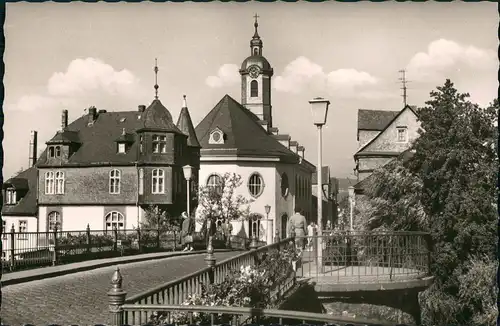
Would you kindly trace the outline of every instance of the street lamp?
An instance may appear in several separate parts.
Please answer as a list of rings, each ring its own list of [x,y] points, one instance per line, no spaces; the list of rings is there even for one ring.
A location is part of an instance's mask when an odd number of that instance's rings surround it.
[[[271,209],[271,206],[269,205],[265,205],[266,218],[267,220]]]
[[[185,165],[184,167],[183,165],[183,170],[184,176],[186,180],[187,184],[187,215],[190,216],[190,181],[192,177],[192,171],[193,167],[189,165]]]
[[[273,226],[272,221],[269,220],[269,215],[271,208],[271,206],[267,204],[266,204],[264,208],[265,208],[266,217],[267,225],[267,234],[266,236],[267,244],[271,244],[272,243],[273,231]]]
[[[314,125],[316,125],[318,130],[318,152],[317,175],[317,237],[317,246],[318,270],[322,270],[322,231],[322,192],[323,188],[322,181],[322,127],[326,124],[328,109],[330,102],[326,99],[318,97],[310,101],[313,120]]]

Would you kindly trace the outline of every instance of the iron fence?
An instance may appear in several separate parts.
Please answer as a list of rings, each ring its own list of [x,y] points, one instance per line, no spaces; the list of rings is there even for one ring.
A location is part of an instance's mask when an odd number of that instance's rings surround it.
[[[421,232],[349,232],[331,232],[319,236],[315,235],[308,237],[296,237],[298,242],[303,244],[303,251],[301,259],[297,263],[297,277],[326,278],[331,282],[342,283],[346,282],[353,283],[368,283],[394,281],[401,279],[420,278],[429,274],[430,253],[429,246],[429,234]]]

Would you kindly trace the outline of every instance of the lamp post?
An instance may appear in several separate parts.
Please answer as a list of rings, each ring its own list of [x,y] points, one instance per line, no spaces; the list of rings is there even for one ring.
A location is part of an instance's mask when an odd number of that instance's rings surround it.
[[[186,180],[187,186],[187,210],[186,212],[188,216],[192,216],[190,214],[190,181],[192,177],[192,166],[188,165],[184,165],[186,166],[183,166],[183,170],[184,176]]]
[[[267,235],[266,237],[267,241],[267,245],[272,244],[273,231],[273,227],[272,222],[273,221],[269,220],[269,215],[271,208],[271,206],[267,204],[266,204],[264,208],[265,208],[266,217],[267,223]]]
[[[322,127],[326,124],[328,109],[330,102],[326,99],[318,97],[310,101],[313,119],[313,123],[317,126],[318,134],[318,152],[317,175],[317,246],[318,270],[322,272],[322,252],[323,248],[322,243],[322,196],[323,198],[322,189],[323,191],[322,182]]]

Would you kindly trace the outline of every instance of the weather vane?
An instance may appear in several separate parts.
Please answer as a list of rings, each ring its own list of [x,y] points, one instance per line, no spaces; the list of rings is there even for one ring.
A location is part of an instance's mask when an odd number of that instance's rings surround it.
[[[157,64],[157,60],[155,57],[155,65],[154,69],[155,75],[155,83],[154,87],[155,91],[155,99],[158,99],[158,90],[159,86],[158,85],[158,81],[157,76],[158,78],[158,72],[159,70]]]

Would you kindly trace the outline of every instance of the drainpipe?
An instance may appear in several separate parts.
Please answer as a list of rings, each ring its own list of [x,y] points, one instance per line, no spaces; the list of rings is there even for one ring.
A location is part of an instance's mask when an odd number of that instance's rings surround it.
[[[137,216],[137,227],[139,227],[140,223],[140,216],[139,197],[139,191],[140,179],[140,175],[139,171],[138,164],[139,163],[135,162],[135,166],[137,175],[136,196],[136,200]]]

